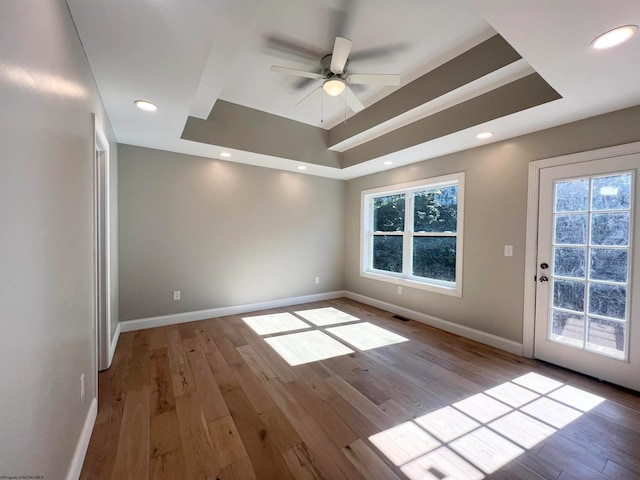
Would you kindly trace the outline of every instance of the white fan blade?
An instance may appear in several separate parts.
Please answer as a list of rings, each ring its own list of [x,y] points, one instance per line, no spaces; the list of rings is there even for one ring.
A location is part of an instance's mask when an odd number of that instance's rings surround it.
[[[273,65],[269,68],[273,72],[284,73],[296,76],[309,78],[314,79],[323,79],[322,75],[314,72],[309,72],[301,70],[285,67]]]
[[[297,103],[296,102],[295,107],[297,107],[304,103],[318,92],[322,90],[322,86],[319,87],[315,89],[303,98]]]
[[[352,74],[347,76],[346,81],[351,84],[378,85],[395,86],[399,86],[400,82],[400,75],[396,74]]]
[[[347,105],[351,108],[352,111],[356,113],[364,109],[364,106],[349,87],[346,87],[345,91],[346,101]]]
[[[352,41],[348,39],[341,37],[336,37],[332,54],[330,69],[334,74],[341,74],[344,70],[347,61],[352,47]]]

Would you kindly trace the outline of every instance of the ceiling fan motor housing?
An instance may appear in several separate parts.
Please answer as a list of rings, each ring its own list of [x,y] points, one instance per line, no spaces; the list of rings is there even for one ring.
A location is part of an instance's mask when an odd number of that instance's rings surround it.
[[[333,73],[330,68],[332,58],[333,54],[327,54],[321,59],[320,63],[322,71],[323,78],[328,79],[334,77],[342,78],[346,74],[347,68],[349,61],[347,60],[344,66],[342,73],[338,74]]]

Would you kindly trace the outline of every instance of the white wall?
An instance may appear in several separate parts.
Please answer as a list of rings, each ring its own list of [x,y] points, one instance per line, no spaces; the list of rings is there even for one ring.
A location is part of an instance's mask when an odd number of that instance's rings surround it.
[[[343,226],[344,182],[331,179],[119,144],[120,321],[253,303],[333,291],[343,289]],[[173,290],[181,290],[181,301],[172,301]],[[321,277],[319,286],[314,281],[316,276]]]
[[[2,2],[0,14],[0,327],[0,475],[41,475],[48,479],[63,479],[67,474],[96,387],[94,323],[93,160],[93,111],[112,141],[114,137],[100,100],[91,72],[64,0],[20,0]],[[85,373],[86,393],[84,401],[80,401],[80,375]],[[117,176],[117,147],[112,144],[113,173]]]

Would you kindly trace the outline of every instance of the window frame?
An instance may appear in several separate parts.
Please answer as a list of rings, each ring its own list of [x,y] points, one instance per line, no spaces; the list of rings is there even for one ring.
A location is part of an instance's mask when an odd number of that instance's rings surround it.
[[[464,204],[465,186],[465,172],[451,174],[404,183],[365,190],[361,191],[360,246],[360,276],[365,278],[457,297],[462,297]],[[414,223],[413,200],[415,192],[450,186],[458,186],[457,225],[457,231],[449,233],[431,232],[413,232]],[[413,238],[418,237],[452,237],[456,237],[456,257],[455,278],[454,282],[426,278],[412,275],[413,251]],[[399,194],[405,194],[405,219],[404,232],[373,232],[373,198]],[[373,239],[376,234],[382,234],[403,237],[403,251],[402,272],[398,273],[374,269],[372,265],[373,253]]]

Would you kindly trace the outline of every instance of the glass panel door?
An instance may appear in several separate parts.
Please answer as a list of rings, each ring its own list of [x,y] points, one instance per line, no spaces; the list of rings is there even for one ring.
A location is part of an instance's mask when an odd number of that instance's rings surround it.
[[[550,308],[551,324],[549,330],[549,339],[568,345],[625,360],[627,352],[625,333],[628,320],[628,300],[629,244],[631,213],[631,185],[633,173],[627,172],[619,174],[555,181],[551,282],[553,286],[553,296]]]
[[[534,353],[537,358],[636,389],[640,389],[640,359],[635,349],[639,349],[640,334],[632,327],[636,307],[633,299],[640,299],[638,269],[632,269],[632,259],[638,237],[637,209],[635,192],[636,170],[640,163],[640,155],[629,156],[542,169],[540,175],[535,342]]]

